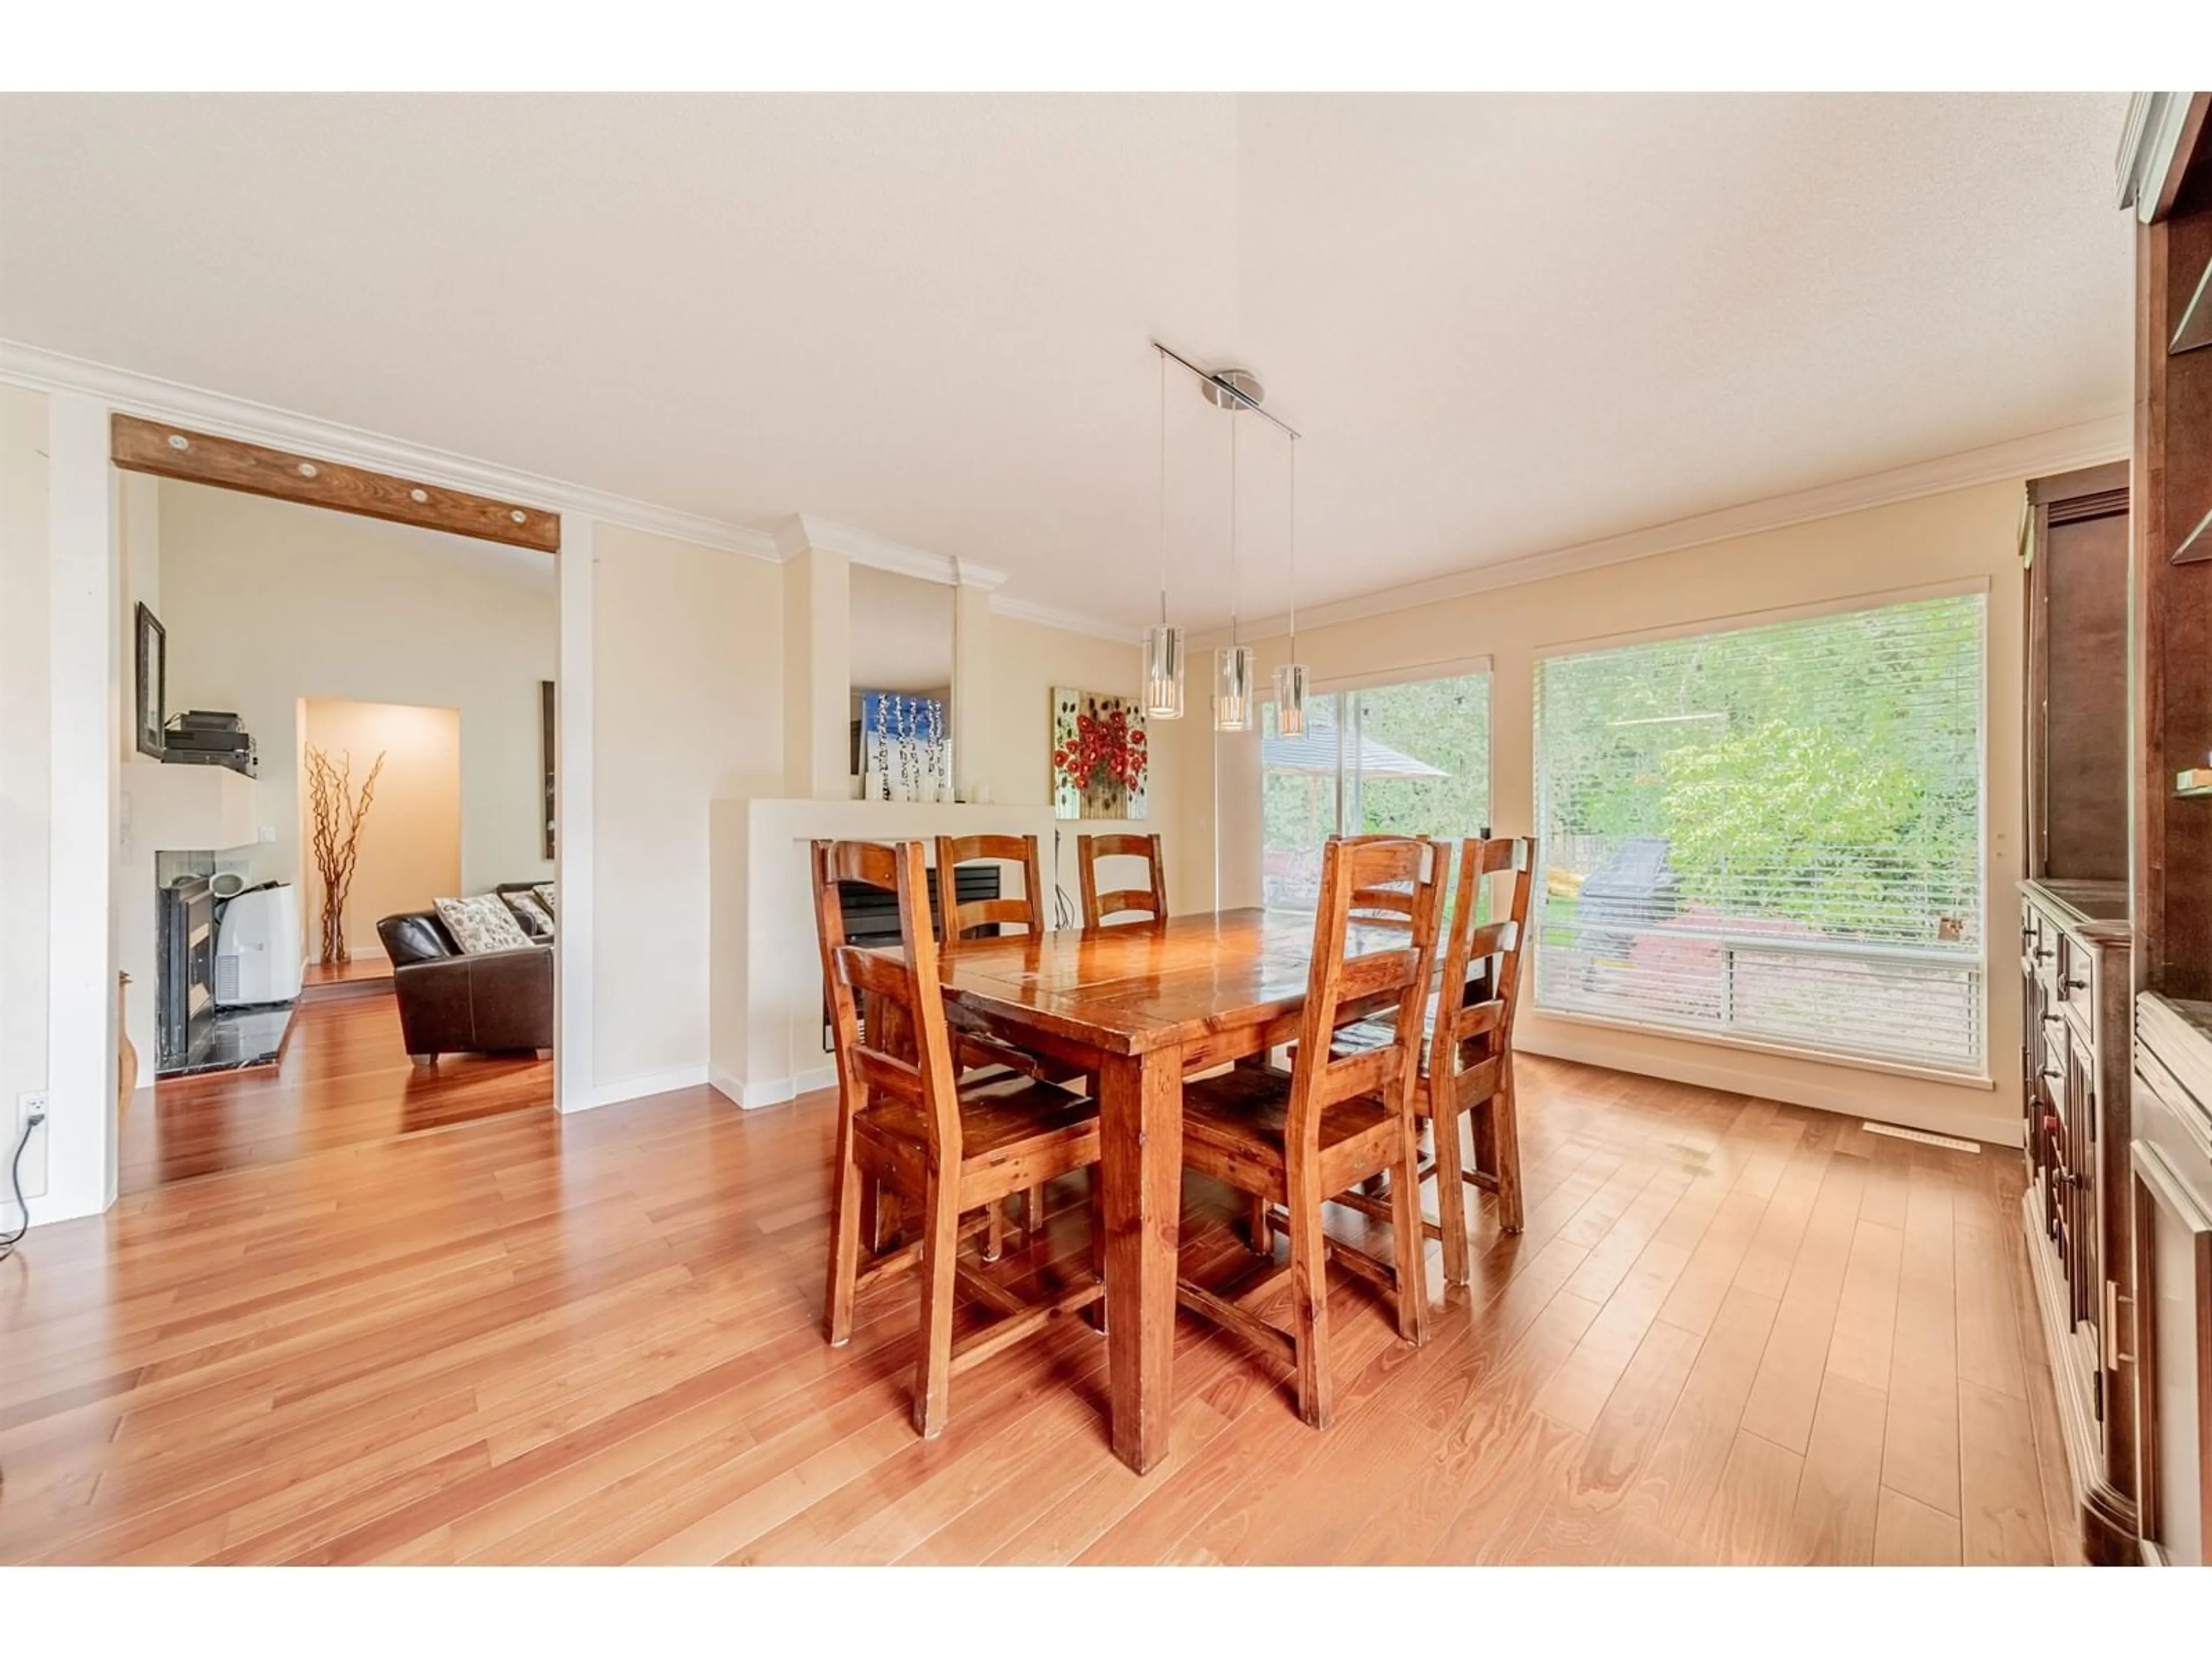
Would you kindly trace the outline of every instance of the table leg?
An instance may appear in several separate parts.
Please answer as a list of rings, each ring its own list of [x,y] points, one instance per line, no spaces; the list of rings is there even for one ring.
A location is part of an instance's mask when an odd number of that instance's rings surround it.
[[[1108,1056],[1099,1073],[1107,1297],[1113,1450],[1139,1474],[1149,1471],[1166,1455],[1171,1404],[1180,1210],[1182,1064],[1179,1048],[1134,1056]]]

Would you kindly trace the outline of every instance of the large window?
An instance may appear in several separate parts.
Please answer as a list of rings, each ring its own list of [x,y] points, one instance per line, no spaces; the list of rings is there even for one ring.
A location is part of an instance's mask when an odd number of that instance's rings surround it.
[[[1273,703],[1264,706],[1261,744],[1263,803],[1263,902],[1272,908],[1311,908],[1316,901],[1322,845],[1331,834],[1404,833],[1456,838],[1482,834],[1489,821],[1489,675],[1480,672],[1418,682],[1362,688],[1309,696],[1306,733],[1291,738],[1279,735]]]
[[[1537,815],[1540,841],[1535,993],[1540,1008],[1972,1073],[1984,1067],[1982,814],[1984,599],[1956,596],[1541,659],[1537,671]]]

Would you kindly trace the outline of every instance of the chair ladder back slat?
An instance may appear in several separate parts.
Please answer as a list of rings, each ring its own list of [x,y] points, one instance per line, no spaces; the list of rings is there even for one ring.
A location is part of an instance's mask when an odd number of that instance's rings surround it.
[[[1331,1060],[1316,1080],[1317,1104],[1325,1107],[1370,1092],[1388,1098],[1393,1084],[1402,1067],[1406,1051],[1401,1045],[1395,1042]]]
[[[1369,953],[1344,961],[1335,990],[1339,1004],[1368,1000],[1387,992],[1401,990],[1411,983],[1420,967],[1419,951],[1409,948]]]
[[[1497,1030],[1504,1024],[1504,1006],[1498,999],[1492,999],[1465,1006],[1455,1012],[1451,1020],[1451,1040],[1460,1043]]]
[[[922,1071],[917,1065],[878,1048],[864,1045],[858,1047],[854,1054],[854,1072],[870,1091],[890,1095],[908,1103],[927,1108]]]

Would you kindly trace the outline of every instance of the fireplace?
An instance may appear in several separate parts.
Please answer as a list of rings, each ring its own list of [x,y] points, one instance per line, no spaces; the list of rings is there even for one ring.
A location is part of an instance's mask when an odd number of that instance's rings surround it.
[[[215,902],[210,881],[204,876],[185,876],[159,890],[157,993],[157,1073],[183,1066],[210,1031],[215,1018],[214,975],[216,951]]]
[[[848,943],[872,946],[897,942],[901,935],[895,895],[860,883],[840,883],[840,898]],[[988,861],[961,866],[956,868],[957,902],[963,904],[999,897],[1001,890],[1000,866]],[[928,893],[933,933],[942,937],[941,909],[933,871]]]
[[[841,882],[840,898],[847,940],[852,945],[876,946],[899,943],[901,933],[896,896],[864,884]],[[963,904],[1000,896],[1000,866],[988,861],[956,867],[957,902]],[[941,939],[943,929],[941,908],[933,872],[928,890],[933,933]],[[823,1042],[824,1053],[831,1050],[834,1040],[825,987],[824,990]]]

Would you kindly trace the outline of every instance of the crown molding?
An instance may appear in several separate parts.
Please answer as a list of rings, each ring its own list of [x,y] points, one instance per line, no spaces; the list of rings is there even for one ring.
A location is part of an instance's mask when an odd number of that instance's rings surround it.
[[[1077,633],[1133,646],[1141,642],[1142,630],[1091,616],[1041,605],[994,592],[989,602],[994,614],[1056,629]]]
[[[1984,484],[2014,481],[2130,457],[2132,438],[2130,416],[2122,414],[1790,494],[1746,503],[1572,546],[1516,557],[1334,602],[1300,608],[1300,629],[1308,630],[1669,553]],[[1240,623],[1239,635],[1247,641],[1287,633],[1287,615],[1274,615]],[[1226,641],[1226,629],[1211,629],[1192,639],[1194,649]]]
[[[2118,206],[2134,209],[2142,222],[2148,223],[2169,210],[2180,179],[2176,158],[2185,158],[2206,118],[2207,94],[2183,92],[2137,92],[2131,95],[2115,164]]]
[[[836,553],[856,563],[943,585],[971,586],[988,591],[998,590],[1007,580],[1007,572],[969,560],[917,549],[867,531],[801,513],[779,525],[774,538],[779,558],[787,561],[812,549]]]
[[[152,420],[488,495],[527,502],[717,550],[773,562],[778,557],[775,538],[757,530],[652,504],[219,393],[7,340],[0,340],[0,381],[46,392],[75,392],[95,396],[112,408]]]

